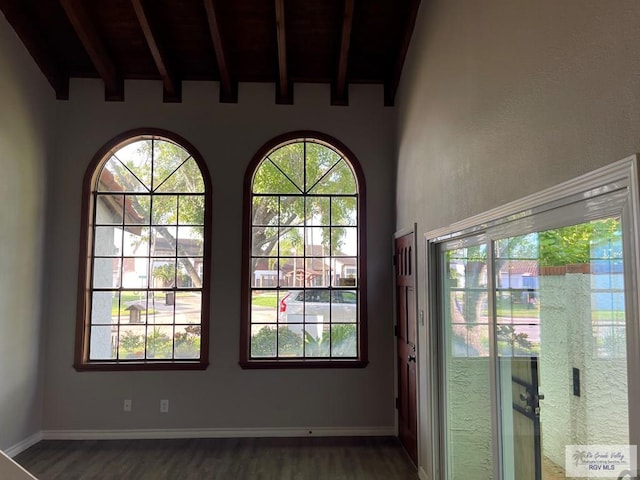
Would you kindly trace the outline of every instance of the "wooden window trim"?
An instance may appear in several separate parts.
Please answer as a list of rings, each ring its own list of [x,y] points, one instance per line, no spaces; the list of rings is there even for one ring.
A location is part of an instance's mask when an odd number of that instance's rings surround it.
[[[108,141],[95,155],[89,164],[84,176],[82,190],[77,301],[74,364],[75,371],[111,371],[204,370],[209,366],[210,307],[212,223],[212,185],[207,166],[199,152],[189,141],[174,133],[163,129],[153,128],[139,128],[124,132]],[[92,291],[91,284],[91,272],[93,232],[90,216],[94,209],[93,187],[101,166],[109,154],[117,149],[129,140],[145,139],[154,138],[165,139],[177,144],[189,153],[196,162],[203,177],[205,206],[204,211],[203,276],[201,318],[200,359],[118,360],[89,360],[89,332],[91,325],[88,298]]]
[[[301,130],[283,134],[274,138],[261,147],[253,157],[245,172],[243,188],[243,226],[241,292],[241,318],[239,358],[239,365],[244,369],[295,369],[318,368],[365,368],[368,364],[367,293],[367,276],[366,261],[367,257],[366,240],[367,225],[366,220],[366,187],[364,173],[358,159],[347,146],[333,137],[320,132],[308,130]],[[252,216],[252,188],[253,178],[257,168],[269,152],[281,145],[297,140],[313,140],[325,143],[342,153],[354,172],[358,190],[358,263],[359,277],[358,286],[360,298],[358,324],[358,357],[353,359],[332,358],[322,359],[313,358],[307,359],[298,357],[289,359],[279,358],[250,358],[251,326],[250,306],[251,302],[250,270]]]

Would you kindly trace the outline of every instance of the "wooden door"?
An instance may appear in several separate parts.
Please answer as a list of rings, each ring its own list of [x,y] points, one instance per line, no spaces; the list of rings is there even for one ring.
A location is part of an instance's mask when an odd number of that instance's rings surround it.
[[[414,234],[410,233],[396,238],[394,260],[395,267],[396,313],[396,330],[398,381],[397,401],[399,432],[399,438],[412,460],[417,466],[417,408],[416,385],[416,342],[417,334],[415,288],[415,247]]]

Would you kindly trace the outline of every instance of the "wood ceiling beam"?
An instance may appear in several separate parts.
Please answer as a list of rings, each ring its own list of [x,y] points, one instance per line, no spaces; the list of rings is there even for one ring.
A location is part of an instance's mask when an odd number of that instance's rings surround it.
[[[331,104],[344,106],[348,105],[348,96],[347,73],[352,28],[353,24],[354,4],[354,0],[345,0],[344,5],[344,11],[342,25],[341,39],[338,60],[337,76],[331,92]]]
[[[110,101],[120,101],[124,100],[124,82],[118,71],[103,42],[100,38],[82,3],[78,0],[59,0],[69,20],[72,25],[98,73],[105,83],[105,100]]]
[[[69,74],[59,67],[54,55],[37,25],[34,23],[33,16],[26,12],[24,3],[21,1],[0,0],[0,9],[46,78],[55,91],[56,99],[61,100],[67,100],[69,97]]]
[[[220,102],[225,103],[237,103],[238,95],[238,90],[237,81],[233,80],[229,67],[225,48],[222,40],[216,7],[213,0],[204,0],[204,4],[207,16],[211,37],[215,52],[220,79]]]
[[[278,55],[278,75],[276,85],[276,104],[293,104],[293,91],[292,84],[288,76],[286,45],[285,11],[284,4],[284,0],[275,0],[276,20],[277,49]]]
[[[134,10],[150,51],[162,80],[163,84],[163,102],[181,102],[181,82],[177,81],[175,76],[171,70],[165,54],[159,43],[158,38],[154,33],[154,29],[152,28],[143,4],[143,0],[131,0]]]
[[[413,32],[420,5],[420,0],[410,0],[409,2],[407,15],[397,56],[394,63],[390,76],[384,86],[384,102],[385,106],[394,106],[396,94],[399,86],[402,70]]]

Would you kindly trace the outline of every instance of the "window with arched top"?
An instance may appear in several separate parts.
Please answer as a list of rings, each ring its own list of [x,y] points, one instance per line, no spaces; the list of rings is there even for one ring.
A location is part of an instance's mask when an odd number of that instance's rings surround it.
[[[185,140],[169,132],[147,129],[126,133],[109,142],[96,156],[86,172],[83,196],[83,235],[80,248],[81,252],[75,367],[80,370],[101,369],[183,369],[206,368],[208,361],[208,335],[209,309],[211,185],[205,165],[196,150]]]
[[[364,213],[365,192],[363,175],[355,156],[342,144],[329,136],[315,132],[295,132],[274,139],[262,148],[254,158],[245,175],[245,216],[241,347],[240,365],[247,368],[321,366],[360,367],[367,363],[366,328],[366,295]]]

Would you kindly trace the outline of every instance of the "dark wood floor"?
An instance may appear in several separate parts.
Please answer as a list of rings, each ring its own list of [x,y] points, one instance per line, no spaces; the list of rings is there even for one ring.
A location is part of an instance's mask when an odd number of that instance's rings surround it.
[[[244,480],[418,480],[417,471],[395,437],[305,437],[301,438],[189,439],[163,440],[41,441],[13,459],[41,480]]]

